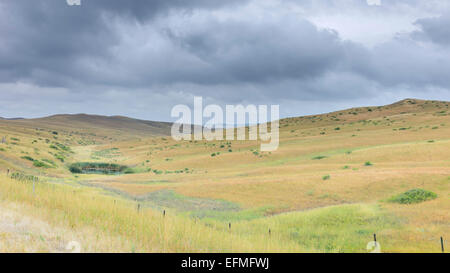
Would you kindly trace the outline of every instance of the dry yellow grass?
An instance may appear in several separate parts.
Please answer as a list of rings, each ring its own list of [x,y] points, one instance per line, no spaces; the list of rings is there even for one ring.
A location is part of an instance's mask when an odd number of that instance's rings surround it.
[[[134,229],[115,218],[117,212],[107,206],[103,212],[112,219],[101,223],[86,219],[78,226],[82,211],[101,206],[97,201],[90,202],[66,195],[67,200],[77,199],[75,208],[79,214],[71,220],[75,229],[88,228],[99,229],[113,242],[117,236],[128,238],[123,246],[114,245],[118,251],[131,251],[130,244],[137,251],[329,251],[365,251],[365,239],[374,231],[386,239],[382,249],[394,252],[439,252],[436,241],[441,236],[450,237],[450,229],[450,110],[447,102],[406,100],[389,106],[357,108],[316,116],[285,119],[280,122],[280,147],[276,152],[262,153],[258,151],[259,143],[254,141],[190,141],[176,142],[169,137],[136,137],[122,130],[100,129],[93,134],[92,127],[82,135],[70,132],[77,128],[65,128],[60,124],[35,123],[35,127],[47,129],[37,130],[27,123],[0,121],[0,135],[8,135],[9,145],[0,145],[0,167],[4,172],[9,168],[30,174],[46,176],[50,184],[60,187],[80,188],[94,198],[114,198],[124,203],[123,217],[130,213],[134,216],[135,197],[146,206],[146,212],[160,222],[158,209],[168,204],[173,216],[172,238],[157,239],[142,231],[147,223],[133,218],[139,228]],[[71,175],[66,164],[84,161],[106,162],[124,164],[136,169],[139,173],[115,176],[93,175]],[[423,188],[439,194],[436,200],[414,205],[393,204],[382,201],[413,188]],[[65,163],[58,162],[49,146],[54,141],[71,147],[72,153],[67,153]],[[32,166],[32,162],[22,159],[22,155],[38,159],[51,159],[57,164],[55,168],[39,169]],[[263,234],[268,227],[279,231],[279,243],[264,244],[256,241],[266,239]],[[239,206],[241,211],[201,211],[203,203],[215,206]],[[60,208],[43,202],[39,208],[29,202],[36,214],[45,209],[49,217]],[[300,231],[289,226],[295,223],[317,218],[322,220]],[[327,223],[333,213],[342,216],[344,223],[340,228],[330,227]],[[359,223],[360,219],[378,219],[372,229]],[[191,242],[182,234],[188,231],[175,225],[188,226],[195,239]],[[114,251],[113,247],[105,247],[91,246],[92,251]],[[237,233],[225,231],[228,221],[232,221]],[[11,146],[11,136],[21,140]],[[63,226],[67,223],[59,219],[53,223]],[[199,216],[205,219],[195,221],[189,216]],[[153,232],[160,235],[160,231],[155,225]],[[109,154],[110,149],[116,149],[117,154]],[[202,232],[211,235],[200,239]],[[227,204],[213,203],[223,199]],[[218,237],[224,240],[213,244]],[[163,196],[149,195],[163,192]],[[24,203],[17,197],[14,202]],[[210,156],[219,151],[219,156]],[[115,197],[104,197],[105,193]]]

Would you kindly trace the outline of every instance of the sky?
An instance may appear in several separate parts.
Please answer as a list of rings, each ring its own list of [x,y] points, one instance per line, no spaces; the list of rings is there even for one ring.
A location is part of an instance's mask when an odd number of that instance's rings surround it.
[[[170,115],[172,107],[178,104],[193,105],[194,96],[202,96],[205,104],[233,104],[280,105],[280,117],[288,117],[324,113],[352,107],[387,104],[407,98],[450,100],[450,1],[446,0],[164,0],[81,0],[81,5],[68,5],[66,0],[0,0],[0,117],[40,117],[54,114],[77,113],[120,115],[149,120],[174,121]]]

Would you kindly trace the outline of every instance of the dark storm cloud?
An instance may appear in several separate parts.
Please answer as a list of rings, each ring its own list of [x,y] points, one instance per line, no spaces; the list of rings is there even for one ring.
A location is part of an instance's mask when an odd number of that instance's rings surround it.
[[[291,18],[284,18],[280,21],[258,23],[237,21],[229,21],[225,23],[210,21],[203,26],[180,35],[172,34],[173,41],[183,49],[194,55],[206,63],[216,66],[218,74],[201,80],[213,80],[217,83],[229,81],[234,82],[260,82],[290,78],[302,78],[313,77],[333,68],[343,56],[343,47],[336,32],[326,30],[319,30],[308,21]]]
[[[392,0],[379,7],[369,7],[365,0],[283,0],[277,1],[169,0],[81,0],[82,6],[68,6],[65,0],[44,0],[38,1],[17,0],[0,2],[0,92],[10,92],[2,99],[8,101],[11,113],[27,104],[31,115],[48,114],[37,106],[48,107],[56,104],[55,112],[87,112],[94,107],[98,114],[117,114],[118,109],[127,110],[130,115],[146,118],[166,119],[161,116],[147,115],[148,109],[170,109],[171,103],[185,98],[190,101],[193,95],[203,95],[207,101],[218,103],[276,103],[282,101],[350,102],[365,99],[384,97],[398,98],[395,94],[421,95],[434,91],[440,99],[450,99],[450,80],[446,72],[450,70],[450,52],[449,15],[416,17],[425,9],[426,14],[435,12],[431,6],[441,4],[444,8],[447,2],[438,0],[420,1]],[[404,32],[371,46],[347,38],[337,30],[326,27],[328,14],[337,16],[338,24],[343,20],[344,29],[352,33],[354,27],[359,27],[359,21],[348,25],[347,18],[374,18],[363,32],[371,36],[385,16],[395,24],[407,22],[417,30]],[[311,17],[325,15],[325,27],[319,27]],[[401,17],[406,13],[413,19]]]
[[[181,10],[187,12],[193,9],[208,9],[228,5],[233,5],[235,1],[207,0],[194,0],[190,1],[178,0],[154,0],[150,1],[144,0],[125,1],[121,0],[83,0],[80,7],[67,5],[66,0],[46,0],[38,1],[17,0],[1,2],[0,33],[2,39],[0,50],[0,81],[20,80],[25,79],[44,85],[54,85],[61,86],[70,83],[73,78],[84,78],[89,82],[95,79],[90,66],[86,67],[86,63],[79,62],[85,59],[90,59],[94,67],[96,62],[100,62],[105,66],[104,60],[114,58],[108,50],[120,42],[117,31],[112,25],[114,20],[133,21],[137,23],[144,23],[159,15],[164,14],[172,10]]]
[[[238,3],[242,4],[246,2],[246,0],[175,0],[134,0],[130,1],[116,0],[83,0],[82,4],[86,6],[87,10],[91,8],[96,11],[110,12],[132,17],[141,21],[146,21],[154,16],[163,13],[163,14],[173,9],[181,9],[188,13],[194,9],[202,8],[200,9],[210,9],[219,8],[223,6],[233,5]]]

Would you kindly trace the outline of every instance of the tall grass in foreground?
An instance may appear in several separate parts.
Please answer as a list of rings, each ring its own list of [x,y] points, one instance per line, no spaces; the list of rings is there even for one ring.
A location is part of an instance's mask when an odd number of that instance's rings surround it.
[[[333,206],[300,212],[293,212],[250,220],[235,220],[230,229],[227,221],[210,218],[194,219],[168,210],[165,217],[158,211],[146,208],[137,209],[137,203],[116,197],[104,195],[99,189],[41,182],[37,184],[33,195],[32,183],[13,180],[0,175],[0,201],[4,202],[22,204],[27,208],[26,214],[55,226],[62,227],[68,232],[78,232],[82,238],[83,249],[87,251],[110,252],[366,252],[366,244],[372,240],[373,233],[377,233],[382,246],[382,251],[397,252],[404,250],[416,252],[436,251],[434,244],[424,244],[423,240],[416,241],[402,235],[407,231],[400,220],[391,216],[377,204],[360,204]]]
[[[38,216],[52,225],[62,225],[74,230],[82,230],[88,227],[94,227],[99,233],[106,233],[127,241],[128,249],[103,249],[99,251],[126,252],[247,252],[253,251],[260,252],[277,252],[306,251],[297,244],[283,240],[279,235],[274,235],[269,239],[266,233],[260,233],[248,234],[247,232],[222,230],[213,225],[178,215],[173,215],[169,213],[164,217],[157,211],[146,209],[137,210],[137,203],[99,194],[99,192],[90,188],[75,188],[65,185],[41,183],[36,185],[34,195],[32,188],[32,183],[21,182],[0,176],[1,200],[28,204],[33,208],[27,212],[34,216]],[[92,241],[96,240],[95,236]]]

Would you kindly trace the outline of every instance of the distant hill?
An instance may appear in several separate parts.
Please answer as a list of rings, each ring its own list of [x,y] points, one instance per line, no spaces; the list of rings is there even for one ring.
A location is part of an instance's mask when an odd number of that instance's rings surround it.
[[[381,118],[389,116],[424,113],[431,113],[435,115],[440,114],[449,114],[448,111],[450,102],[448,101],[422,100],[416,99],[406,99],[384,106],[378,106],[360,107],[347,109],[323,114],[297,117],[286,118],[280,120],[280,124],[294,123],[305,128],[324,126],[334,124],[341,124],[361,121]]]
[[[0,127],[6,127],[14,131],[12,127],[26,128],[35,130],[56,131],[63,133],[84,136],[88,135],[93,137],[98,141],[117,140],[143,137],[150,136],[169,136],[172,124],[169,122],[160,122],[135,119],[122,116],[108,116],[81,114],[63,114],[40,118],[32,119],[14,118],[10,119],[0,118]],[[346,123],[378,118],[388,116],[419,113],[422,112],[437,112],[448,109],[450,102],[446,101],[438,101],[411,99],[405,99],[395,103],[383,106],[361,107],[348,109],[324,114],[281,119],[279,123],[294,123],[305,128]]]
[[[16,127],[40,130],[62,132],[60,133],[79,135],[94,135],[99,138],[127,139],[136,137],[155,136],[169,136],[172,123],[166,122],[159,122],[135,119],[121,116],[109,116],[78,114],[73,115],[65,114],[61,114],[42,118],[28,119],[4,119],[0,120],[0,126],[5,125],[10,128]]]
[[[25,118],[19,118],[21,117],[17,118],[6,118],[0,117],[0,120],[21,120]]]

